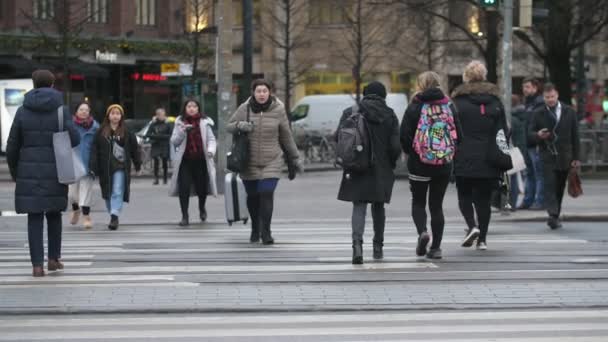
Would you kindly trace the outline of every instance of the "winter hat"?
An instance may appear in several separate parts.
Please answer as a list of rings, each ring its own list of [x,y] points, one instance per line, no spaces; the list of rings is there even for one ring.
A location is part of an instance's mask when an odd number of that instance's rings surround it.
[[[370,83],[363,89],[363,94],[364,96],[371,95],[376,95],[384,99],[386,98],[387,94],[386,88],[385,87],[382,83],[377,81],[374,81]]]
[[[124,110],[122,106],[118,104],[113,104],[109,106],[106,111],[106,116],[108,116],[112,109],[117,109],[122,113],[120,114],[124,115]]]

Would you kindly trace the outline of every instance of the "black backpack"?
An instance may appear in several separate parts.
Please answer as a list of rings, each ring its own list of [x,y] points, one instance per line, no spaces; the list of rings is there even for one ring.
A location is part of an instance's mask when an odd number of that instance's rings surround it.
[[[371,168],[374,163],[374,156],[371,135],[367,120],[359,110],[358,105],[352,106],[352,113],[340,124],[336,133],[337,137],[336,156],[336,164],[346,171],[359,172],[363,172]]]

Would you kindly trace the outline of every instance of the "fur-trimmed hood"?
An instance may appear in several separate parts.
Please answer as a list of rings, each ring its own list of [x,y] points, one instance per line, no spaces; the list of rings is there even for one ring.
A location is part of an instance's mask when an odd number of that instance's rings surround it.
[[[500,98],[500,91],[498,87],[494,84],[489,82],[481,81],[483,82],[474,82],[466,83],[462,84],[455,89],[452,93],[452,98],[459,96],[472,95],[491,95]]]

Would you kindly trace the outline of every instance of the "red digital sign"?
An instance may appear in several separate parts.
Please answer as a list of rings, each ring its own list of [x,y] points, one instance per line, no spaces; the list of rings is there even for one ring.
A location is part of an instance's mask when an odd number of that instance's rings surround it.
[[[135,73],[131,74],[131,79],[134,80],[140,80],[152,82],[160,81],[164,81],[167,80],[167,77],[160,74],[144,73]]]

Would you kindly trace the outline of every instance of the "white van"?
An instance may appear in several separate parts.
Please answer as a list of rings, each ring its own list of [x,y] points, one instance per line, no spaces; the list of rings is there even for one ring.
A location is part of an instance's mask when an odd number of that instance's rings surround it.
[[[292,127],[296,141],[300,147],[307,136],[318,137],[330,135],[335,132],[344,109],[355,105],[355,96],[348,94],[337,94],[335,95],[315,95],[305,96],[296,103],[291,112],[291,117],[293,122]],[[392,108],[400,120],[408,104],[406,95],[397,93],[388,93],[386,101],[388,106]]]

